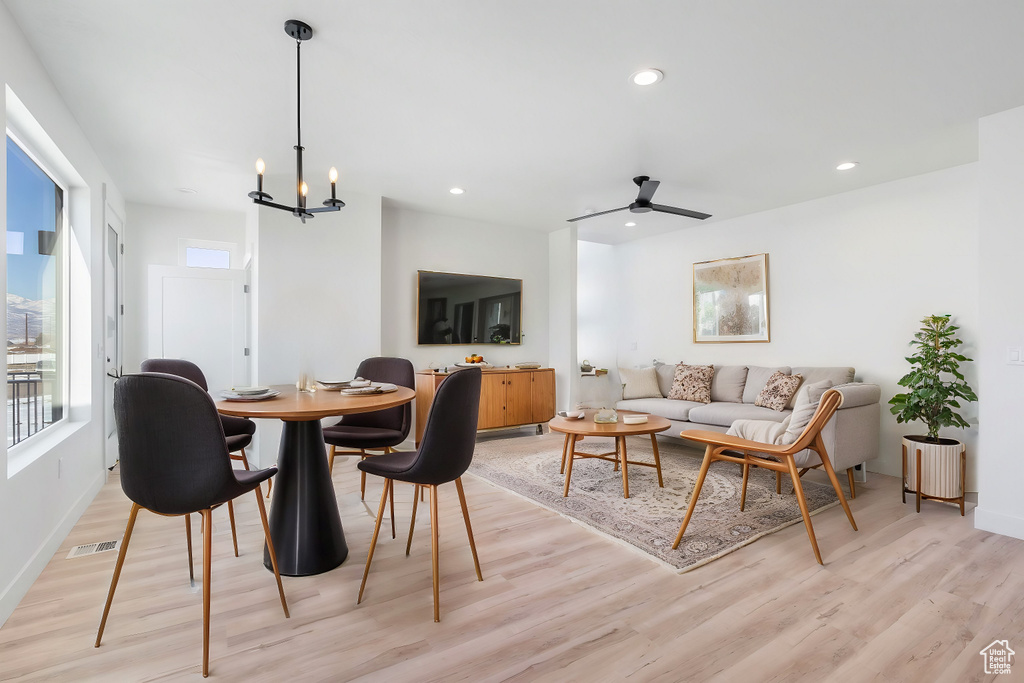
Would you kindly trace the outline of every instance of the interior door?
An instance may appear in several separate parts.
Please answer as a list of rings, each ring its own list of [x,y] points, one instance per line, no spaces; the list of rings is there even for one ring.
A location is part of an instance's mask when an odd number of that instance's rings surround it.
[[[109,468],[116,464],[118,451],[116,427],[113,410],[113,384],[121,373],[121,357],[123,326],[123,312],[122,297],[123,269],[122,265],[123,251],[122,240],[123,224],[121,220],[108,206],[106,210],[106,229],[104,247],[104,350],[105,386],[104,399],[105,465]]]
[[[205,375],[211,392],[248,383],[246,332],[247,293],[245,284],[246,272],[242,270],[156,266],[149,266],[148,357],[186,359],[198,365]]]

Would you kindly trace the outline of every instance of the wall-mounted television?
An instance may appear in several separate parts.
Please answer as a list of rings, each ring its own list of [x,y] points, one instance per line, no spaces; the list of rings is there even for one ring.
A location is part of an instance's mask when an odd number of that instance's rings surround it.
[[[442,345],[521,344],[522,296],[522,279],[419,270],[417,274],[417,343]]]

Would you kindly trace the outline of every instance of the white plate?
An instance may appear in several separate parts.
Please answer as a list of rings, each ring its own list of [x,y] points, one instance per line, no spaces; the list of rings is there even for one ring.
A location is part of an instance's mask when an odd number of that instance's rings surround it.
[[[259,401],[273,398],[281,394],[276,390],[270,390],[266,392],[258,394],[250,394],[244,395],[229,391],[223,391],[219,394],[223,400],[227,401],[244,402]]]
[[[254,386],[250,387],[233,387],[225,391],[239,395],[257,395],[266,393],[270,391],[270,387],[264,386]]]
[[[317,382],[325,391],[339,391],[343,389],[351,387],[351,380],[333,382],[324,380],[317,380]]]
[[[356,396],[365,395],[373,395],[393,392],[397,390],[397,385],[388,383],[377,383],[375,382],[365,387],[354,387],[346,388],[341,390],[343,394]]]

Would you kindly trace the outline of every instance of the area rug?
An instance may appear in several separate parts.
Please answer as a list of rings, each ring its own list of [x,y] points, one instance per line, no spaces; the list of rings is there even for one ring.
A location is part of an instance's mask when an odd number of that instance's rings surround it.
[[[702,452],[659,439],[659,449],[665,487],[659,488],[654,467],[629,466],[629,499],[623,498],[621,472],[614,471],[611,461],[578,458],[574,461],[569,497],[563,497],[564,476],[559,473],[563,438],[561,434],[479,441],[470,473],[558,513],[589,528],[634,547],[683,573],[712,561],[766,535],[802,521],[797,501],[784,477],[782,495],[775,493],[775,473],[761,468],[751,468],[744,513],[738,509],[743,478],[740,465],[718,461],[711,466],[689,526],[678,550],[671,547],[683,518],[701,465]],[[803,480],[805,496],[812,514],[839,504],[836,495],[829,485]],[[649,437],[627,437],[628,459],[653,463],[653,453]],[[579,452],[601,453],[614,450],[613,440],[589,437],[576,446]]]

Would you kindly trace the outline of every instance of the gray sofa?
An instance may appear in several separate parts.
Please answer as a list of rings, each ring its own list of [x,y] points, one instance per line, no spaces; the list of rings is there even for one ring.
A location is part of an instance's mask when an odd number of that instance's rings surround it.
[[[854,367],[805,367],[715,366],[711,389],[711,402],[706,404],[666,398],[672,385],[676,366],[669,364],[655,364],[661,397],[618,400],[615,405],[617,409],[643,412],[661,416],[670,420],[672,427],[660,434],[677,438],[682,430],[699,429],[726,432],[737,419],[783,421],[791,412],[796,399],[796,393],[783,412],[756,406],[755,401],[771,375],[777,370],[785,374],[800,374],[803,378],[802,386],[828,379],[843,396],[843,403],[822,431],[824,443],[835,470],[840,472],[877,457],[880,425],[880,389],[877,385],[854,382]],[[798,454],[811,457],[816,464],[819,459],[808,451]]]

